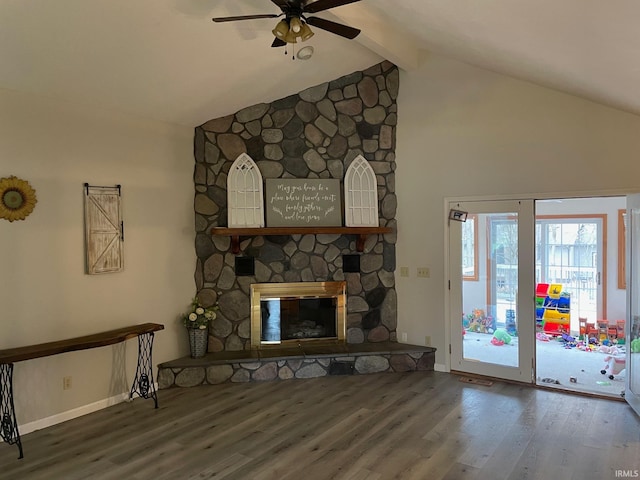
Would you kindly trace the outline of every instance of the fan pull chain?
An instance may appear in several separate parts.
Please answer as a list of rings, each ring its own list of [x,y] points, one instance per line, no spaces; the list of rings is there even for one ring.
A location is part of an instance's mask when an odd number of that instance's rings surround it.
[[[295,44],[291,44],[292,46],[292,60],[295,60]],[[289,46],[288,42],[285,46],[285,52],[284,50],[285,57],[288,53],[288,44]]]

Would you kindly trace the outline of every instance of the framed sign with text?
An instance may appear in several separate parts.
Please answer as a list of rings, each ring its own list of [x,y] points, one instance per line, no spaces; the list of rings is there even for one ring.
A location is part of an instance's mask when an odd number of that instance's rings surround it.
[[[281,179],[265,179],[265,207],[267,227],[296,227],[342,226],[342,210],[340,180],[336,179]]]

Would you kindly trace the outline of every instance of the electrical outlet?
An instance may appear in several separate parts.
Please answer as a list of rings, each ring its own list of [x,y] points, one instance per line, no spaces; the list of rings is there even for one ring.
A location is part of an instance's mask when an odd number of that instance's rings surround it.
[[[425,346],[431,346],[431,337],[429,336],[425,336]]]
[[[407,333],[405,332],[401,332],[401,341],[403,342],[407,342],[408,338]]]
[[[429,278],[430,276],[430,269],[427,267],[418,267],[417,270],[417,277],[424,278]]]
[[[67,390],[71,389],[72,385],[72,377],[70,376],[67,376],[63,377],[63,390]]]
[[[400,268],[400,276],[403,277],[408,277],[409,275],[409,267],[403,266],[401,267]]]

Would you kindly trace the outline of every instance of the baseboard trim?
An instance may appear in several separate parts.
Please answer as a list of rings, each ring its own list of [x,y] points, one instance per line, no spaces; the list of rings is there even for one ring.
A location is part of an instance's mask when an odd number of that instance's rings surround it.
[[[130,392],[123,392],[123,393],[63,412],[44,418],[27,423],[18,426],[19,430],[21,436],[25,435],[34,431],[49,427],[69,420],[83,416],[123,402],[129,401]],[[135,392],[132,400],[140,396]],[[156,393],[159,387],[155,384]]]
[[[434,370],[438,372],[443,372],[448,373],[449,371],[444,364],[435,363],[434,366]]]

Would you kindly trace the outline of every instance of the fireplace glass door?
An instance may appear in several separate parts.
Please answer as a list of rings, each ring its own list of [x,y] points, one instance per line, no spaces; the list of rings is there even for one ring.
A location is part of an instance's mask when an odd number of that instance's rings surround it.
[[[302,342],[306,344],[319,343],[346,343],[346,282],[336,282],[265,283],[251,285],[251,348],[263,348],[274,345],[289,344],[295,345]]]
[[[278,344],[283,341],[292,340],[331,338],[337,338],[337,298],[290,298],[265,299],[261,300],[261,343]]]

